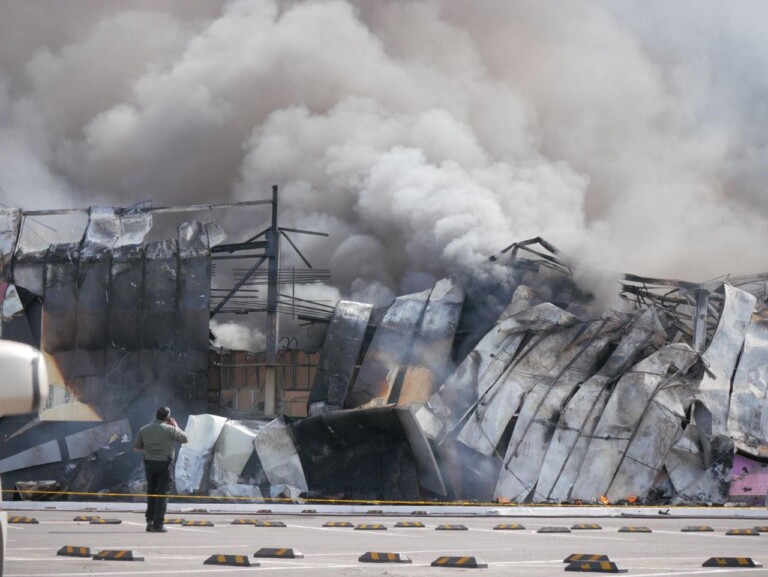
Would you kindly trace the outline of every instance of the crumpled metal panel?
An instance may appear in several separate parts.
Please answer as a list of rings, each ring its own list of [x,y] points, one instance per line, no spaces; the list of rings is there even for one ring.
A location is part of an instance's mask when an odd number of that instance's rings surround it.
[[[115,438],[128,440],[132,438],[132,430],[129,422],[126,418],[120,420],[100,425],[75,434],[69,435],[64,438],[69,459],[76,459],[86,457],[94,453],[109,443]]]
[[[495,491],[495,496],[508,498],[513,502],[528,501],[539,475],[548,444],[564,405],[576,387],[595,371],[612,342],[618,340],[618,332],[623,326],[622,320],[616,313],[607,312],[601,320],[588,323],[583,333],[577,336],[558,356],[564,362],[561,369],[537,381],[526,396],[521,408],[505,454]]]
[[[422,292],[399,297],[392,303],[376,331],[349,396],[349,403],[351,407],[370,406],[381,406],[389,403],[389,397],[404,360],[411,348],[414,335],[426,306],[430,291]]]
[[[571,489],[577,477],[590,440],[611,393],[609,387],[625,369],[635,363],[638,355],[647,347],[659,347],[667,337],[654,308],[650,308],[632,321],[620,343],[600,370],[586,381],[571,398],[561,416],[547,451],[535,490],[535,500],[560,502],[569,499]]]
[[[10,267],[18,239],[22,217],[22,211],[19,209],[0,207],[0,281],[11,281],[11,272]]]
[[[238,485],[241,473],[255,449],[253,442],[259,431],[236,421],[227,421],[219,434],[215,445],[210,477],[212,482],[219,488]]]
[[[682,425],[696,384],[682,379],[665,384],[652,398],[635,430],[614,477],[605,496],[613,503],[632,497],[644,499],[648,496],[655,480],[661,471],[666,455],[683,433]]]
[[[0,473],[5,473],[11,471],[62,461],[62,456],[57,439],[49,441],[0,460]]]
[[[561,353],[582,329],[576,317],[549,303],[543,303],[510,319],[522,323],[528,323],[533,336],[523,351],[518,351],[517,356],[490,388],[481,394],[475,408],[458,436],[458,440],[481,454],[490,455],[495,451],[504,431],[525,397],[538,380],[551,374],[558,374],[568,364]]]
[[[705,468],[703,454],[698,442],[699,433],[695,424],[690,424],[666,456],[665,466],[671,482],[676,492],[682,491],[687,487],[691,485],[704,474]]]
[[[438,281],[430,294],[409,358],[397,399],[397,405],[421,404],[426,402],[446,376],[446,370],[450,363],[450,353],[461,313],[465,295],[463,288],[453,279],[447,278]]]
[[[147,211],[151,206],[151,202],[148,201],[127,209],[112,207],[90,207],[88,224],[83,239],[83,243],[93,245],[105,249],[111,249],[125,246],[142,244],[152,227],[152,213]]]
[[[669,372],[684,373],[699,357],[688,345],[674,344],[665,347],[637,364],[625,373],[617,384],[598,423],[570,497],[591,502],[605,496],[637,433],[637,429],[659,390],[670,382]]]
[[[269,423],[259,431],[258,435],[254,438],[253,443],[265,473],[271,485],[279,485],[283,484],[295,487],[304,492],[308,490],[307,481],[296,447],[288,427],[280,417]]]
[[[695,474],[694,481],[678,490],[673,500],[673,504],[723,504],[727,501],[735,451],[733,440],[725,435],[718,435],[711,438],[703,439],[706,445],[700,453],[703,458],[703,463],[695,464],[691,472]]]
[[[15,285],[4,282],[0,282],[0,312],[1,316],[0,320],[4,323],[12,321],[15,316],[24,311],[23,305],[20,299]]]
[[[211,463],[214,449],[219,435],[228,419],[224,417],[207,414],[200,415],[190,415],[184,428],[189,442],[181,445],[177,458],[175,468],[175,474],[176,490],[181,494],[190,494],[197,493],[205,487],[206,476]]]
[[[227,237],[226,233],[218,223],[214,221],[211,221],[204,224],[205,231],[207,238],[207,242],[209,249],[214,247],[224,242]]]
[[[442,437],[446,428],[453,429],[483,393],[490,389],[511,362],[523,337],[527,325],[511,318],[530,307],[535,295],[533,290],[524,286],[518,286],[510,303],[501,314],[496,324],[481,340],[430,398],[426,405],[416,409],[415,414],[424,432],[429,438],[436,439]]]
[[[733,380],[728,417],[728,435],[734,439],[737,449],[753,456],[764,458],[768,457],[768,307],[764,306],[752,314],[751,322],[745,338],[743,350]]]
[[[716,332],[709,346],[702,356],[708,370],[702,378],[696,397],[698,401],[694,409],[694,419],[699,428],[709,435],[725,434],[727,430],[729,399],[731,388],[731,380],[750,322],[756,299],[750,294],[724,283],[725,303]]]
[[[347,396],[370,317],[373,310],[372,305],[347,301],[339,301],[334,310],[326,335],[321,355],[308,401],[308,412],[310,416],[336,410],[342,409]]]

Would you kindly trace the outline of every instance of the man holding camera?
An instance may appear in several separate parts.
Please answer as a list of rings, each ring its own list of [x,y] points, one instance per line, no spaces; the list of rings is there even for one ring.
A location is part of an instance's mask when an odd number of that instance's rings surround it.
[[[186,443],[188,439],[185,433],[171,416],[170,408],[164,406],[157,409],[155,421],[142,427],[135,439],[133,450],[144,452],[144,460],[147,483],[147,508],[145,517],[147,522],[146,531],[163,533],[168,531],[164,526],[164,522],[167,505],[167,496],[171,489],[173,482],[173,474],[175,447],[175,443]]]

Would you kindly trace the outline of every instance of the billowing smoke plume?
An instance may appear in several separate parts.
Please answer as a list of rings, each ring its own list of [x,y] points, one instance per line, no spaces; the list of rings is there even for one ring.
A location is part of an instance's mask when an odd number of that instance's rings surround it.
[[[268,198],[271,184],[281,185],[282,224],[328,232],[330,240],[302,237],[298,243],[315,266],[331,268],[340,295],[379,304],[451,272],[494,278],[486,257],[513,241],[541,235],[573,255],[612,269],[701,280],[724,273],[766,270],[762,249],[768,240],[765,193],[768,45],[760,25],[768,16],[768,6],[761,2],[644,2],[640,5],[578,0],[572,2],[491,0],[479,3],[426,0],[290,2],[277,0],[134,2],[84,1],[57,3],[3,2],[0,23],[0,184],[3,203],[29,208],[98,204],[127,204],[149,198],[160,204]],[[268,220],[267,210],[247,214],[215,214],[235,240],[242,240]]]

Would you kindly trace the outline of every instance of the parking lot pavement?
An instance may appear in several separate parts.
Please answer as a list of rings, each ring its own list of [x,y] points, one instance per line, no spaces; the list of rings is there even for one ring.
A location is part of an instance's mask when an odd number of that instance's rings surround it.
[[[488,567],[476,570],[486,575],[541,577],[563,572],[568,555],[606,555],[617,567],[635,575],[673,576],[678,575],[768,575],[768,568],[705,568],[701,565],[710,557],[750,558],[768,566],[768,533],[749,535],[727,535],[725,531],[768,525],[768,520],[752,519],[615,518],[465,517],[390,515],[274,515],[185,513],[168,517],[213,522],[213,526],[190,526],[170,525],[168,534],[146,533],[143,514],[126,512],[98,512],[47,511],[17,512],[13,515],[34,517],[38,524],[10,524],[5,576],[195,575],[199,574],[234,575],[257,571],[261,574],[329,576],[348,575],[450,575],[460,571],[449,565],[469,566],[474,558]],[[61,556],[56,553],[63,547],[89,547],[91,553],[107,550],[128,551],[143,561],[100,560]],[[363,563],[358,560],[365,552],[402,554],[411,563]],[[254,553],[261,548],[299,552],[304,557],[254,558]],[[94,524],[73,519],[82,514],[121,520],[120,524]],[[205,561],[213,555],[216,562],[249,559],[250,566],[206,565]],[[468,530],[436,530],[440,525],[463,525]],[[622,527],[647,528],[652,532],[619,532]],[[430,565],[441,557],[457,557],[436,568]],[[330,522],[350,522],[353,527],[323,526]],[[572,531],[543,533],[539,530],[553,527]],[[711,527],[711,531],[683,531],[683,528]],[[361,525],[380,525],[385,528],[356,529]],[[265,521],[262,526],[252,525],[254,520]]]

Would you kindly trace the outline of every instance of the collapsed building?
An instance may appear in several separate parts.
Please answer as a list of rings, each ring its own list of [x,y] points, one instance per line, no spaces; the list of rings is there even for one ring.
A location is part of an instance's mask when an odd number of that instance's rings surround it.
[[[492,258],[506,266],[507,277],[496,286],[478,286],[469,278],[444,278],[427,291],[398,297],[383,311],[364,303],[340,301],[332,312],[307,402],[306,418],[232,419],[206,413],[211,249],[225,237],[216,223],[182,223],[175,239],[145,243],[152,222],[145,206],[128,209],[91,209],[85,234],[79,243],[52,245],[44,251],[24,252],[17,245],[22,214],[11,209],[0,211],[0,297],[3,337],[37,344],[46,356],[54,383],[52,397],[40,420],[1,418],[0,472],[14,482],[55,480],[60,491],[125,494],[143,492],[141,459],[130,451],[132,435],[158,404],[172,404],[190,438],[176,460],[176,490],[182,494],[247,498],[327,498],[400,501],[428,499],[550,503],[643,502],[703,503],[750,502],[765,495],[768,449],[766,275],[727,277],[702,284],[621,274],[614,284],[625,305],[610,311],[574,281],[574,263],[541,238],[514,244]]]

